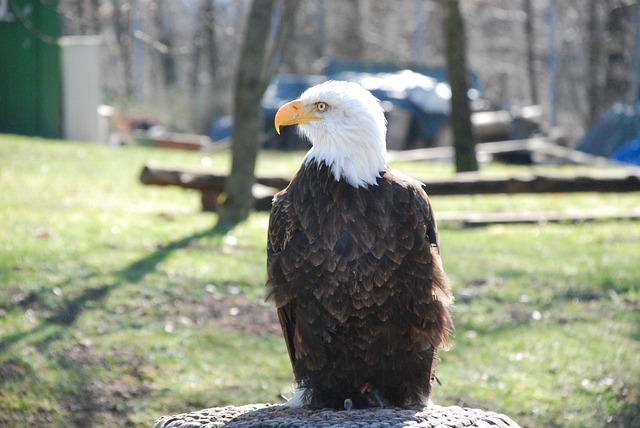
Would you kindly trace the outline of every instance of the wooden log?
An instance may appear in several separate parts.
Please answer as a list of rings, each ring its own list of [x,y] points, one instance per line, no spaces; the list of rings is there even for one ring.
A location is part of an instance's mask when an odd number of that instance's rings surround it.
[[[634,173],[609,174],[570,176],[536,175],[523,175],[504,178],[484,178],[479,174],[475,173],[459,175],[451,179],[445,180],[432,180],[425,183],[426,192],[431,195],[497,194],[502,193],[510,194],[521,193],[562,193],[585,192],[631,192],[640,191],[640,174]]]
[[[640,191],[640,173],[635,169],[624,169],[617,172],[612,172],[578,176],[531,174],[500,178],[488,178],[478,173],[459,174],[449,179],[424,181],[428,195],[447,195],[539,193],[604,192],[633,192]],[[201,172],[166,169],[145,165],[140,175],[141,183],[150,185],[173,186],[197,190],[202,193],[202,206],[205,211],[215,211],[220,194],[224,191],[225,176]],[[277,191],[286,187],[290,179],[279,177],[257,177],[253,190],[257,210],[270,210],[271,200]]]
[[[174,186],[201,191],[201,202],[203,211],[216,212],[219,198],[224,189],[224,183],[226,176],[206,173],[204,172],[169,169],[145,165],[140,173],[140,181],[147,185]],[[289,180],[277,177],[258,177],[252,189],[255,201],[255,209],[266,211],[270,210],[272,198],[279,191],[288,185]]]
[[[142,170],[140,176],[140,180],[143,184],[152,185],[168,186],[171,185],[186,188],[200,190],[204,189],[209,190],[216,190],[222,193],[224,186],[224,181],[227,175],[213,174],[201,171],[189,171],[163,168],[151,165],[145,165]],[[256,177],[256,183],[269,187],[279,189],[283,189],[289,184],[289,179],[280,177],[263,176],[261,177]]]
[[[234,428],[259,427],[275,428],[284,427],[338,427],[342,426],[367,427],[399,427],[412,426],[429,428],[440,427],[452,427],[519,428],[519,425],[506,415],[494,412],[455,406],[446,407],[435,405],[405,409],[393,408],[386,408],[339,411],[326,409],[314,410],[303,408],[287,408],[281,405],[254,404],[237,407],[233,406],[206,409],[190,413],[162,417],[155,423],[154,428],[220,427]]]

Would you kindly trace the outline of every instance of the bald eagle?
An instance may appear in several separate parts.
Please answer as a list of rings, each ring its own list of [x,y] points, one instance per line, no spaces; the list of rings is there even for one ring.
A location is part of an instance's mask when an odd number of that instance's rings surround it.
[[[281,126],[298,124],[299,131],[313,143],[300,169],[287,187],[274,197],[268,229],[267,289],[275,304],[298,387],[287,405],[325,408],[426,405],[431,391],[438,347],[448,348],[453,326],[449,310],[452,297],[441,263],[436,224],[430,202],[421,183],[388,168],[386,162],[386,121],[379,101],[368,91],[355,83],[329,81],[306,90],[298,99],[281,106],[275,117],[275,128],[279,132]]]

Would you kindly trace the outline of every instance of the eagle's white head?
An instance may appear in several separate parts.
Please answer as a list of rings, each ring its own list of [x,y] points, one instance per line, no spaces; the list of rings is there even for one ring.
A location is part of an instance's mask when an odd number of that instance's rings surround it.
[[[275,117],[275,127],[278,134],[280,126],[298,124],[300,132],[310,140],[313,146],[305,158],[305,162],[315,161],[326,163],[331,169],[336,180],[344,179],[353,187],[363,187],[376,184],[376,180],[386,168],[386,121],[383,110],[378,99],[358,84],[342,81],[328,81],[306,90],[299,99],[287,103],[278,110]]]

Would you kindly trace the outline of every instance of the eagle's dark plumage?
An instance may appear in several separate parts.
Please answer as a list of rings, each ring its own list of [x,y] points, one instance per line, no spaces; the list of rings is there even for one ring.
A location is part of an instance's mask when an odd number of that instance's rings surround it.
[[[283,106],[276,118],[276,126],[298,123],[314,144],[301,168],[288,187],[275,197],[271,213],[268,236],[268,290],[275,303],[297,382],[303,394],[288,404],[341,408],[347,399],[355,408],[380,405],[407,406],[427,403],[433,380],[438,347],[447,347],[452,329],[449,307],[452,299],[440,261],[436,223],[427,195],[419,182],[388,169],[384,163],[384,117],[376,99],[361,87],[343,82],[328,82],[306,91],[300,99]]]

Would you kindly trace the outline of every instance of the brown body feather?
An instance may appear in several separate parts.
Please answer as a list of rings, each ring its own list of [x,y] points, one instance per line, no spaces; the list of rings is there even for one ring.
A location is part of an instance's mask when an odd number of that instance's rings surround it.
[[[268,291],[275,302],[297,383],[306,389],[307,401],[313,407],[342,407],[345,399],[350,399],[357,408],[383,403],[396,406],[426,404],[431,390],[438,347],[447,347],[453,326],[448,309],[452,300],[440,260],[436,224],[427,195],[418,182],[389,170],[382,173],[375,186],[355,188],[343,180],[337,181],[324,163],[308,162],[301,169],[288,187],[275,197],[271,214],[268,239]]]

